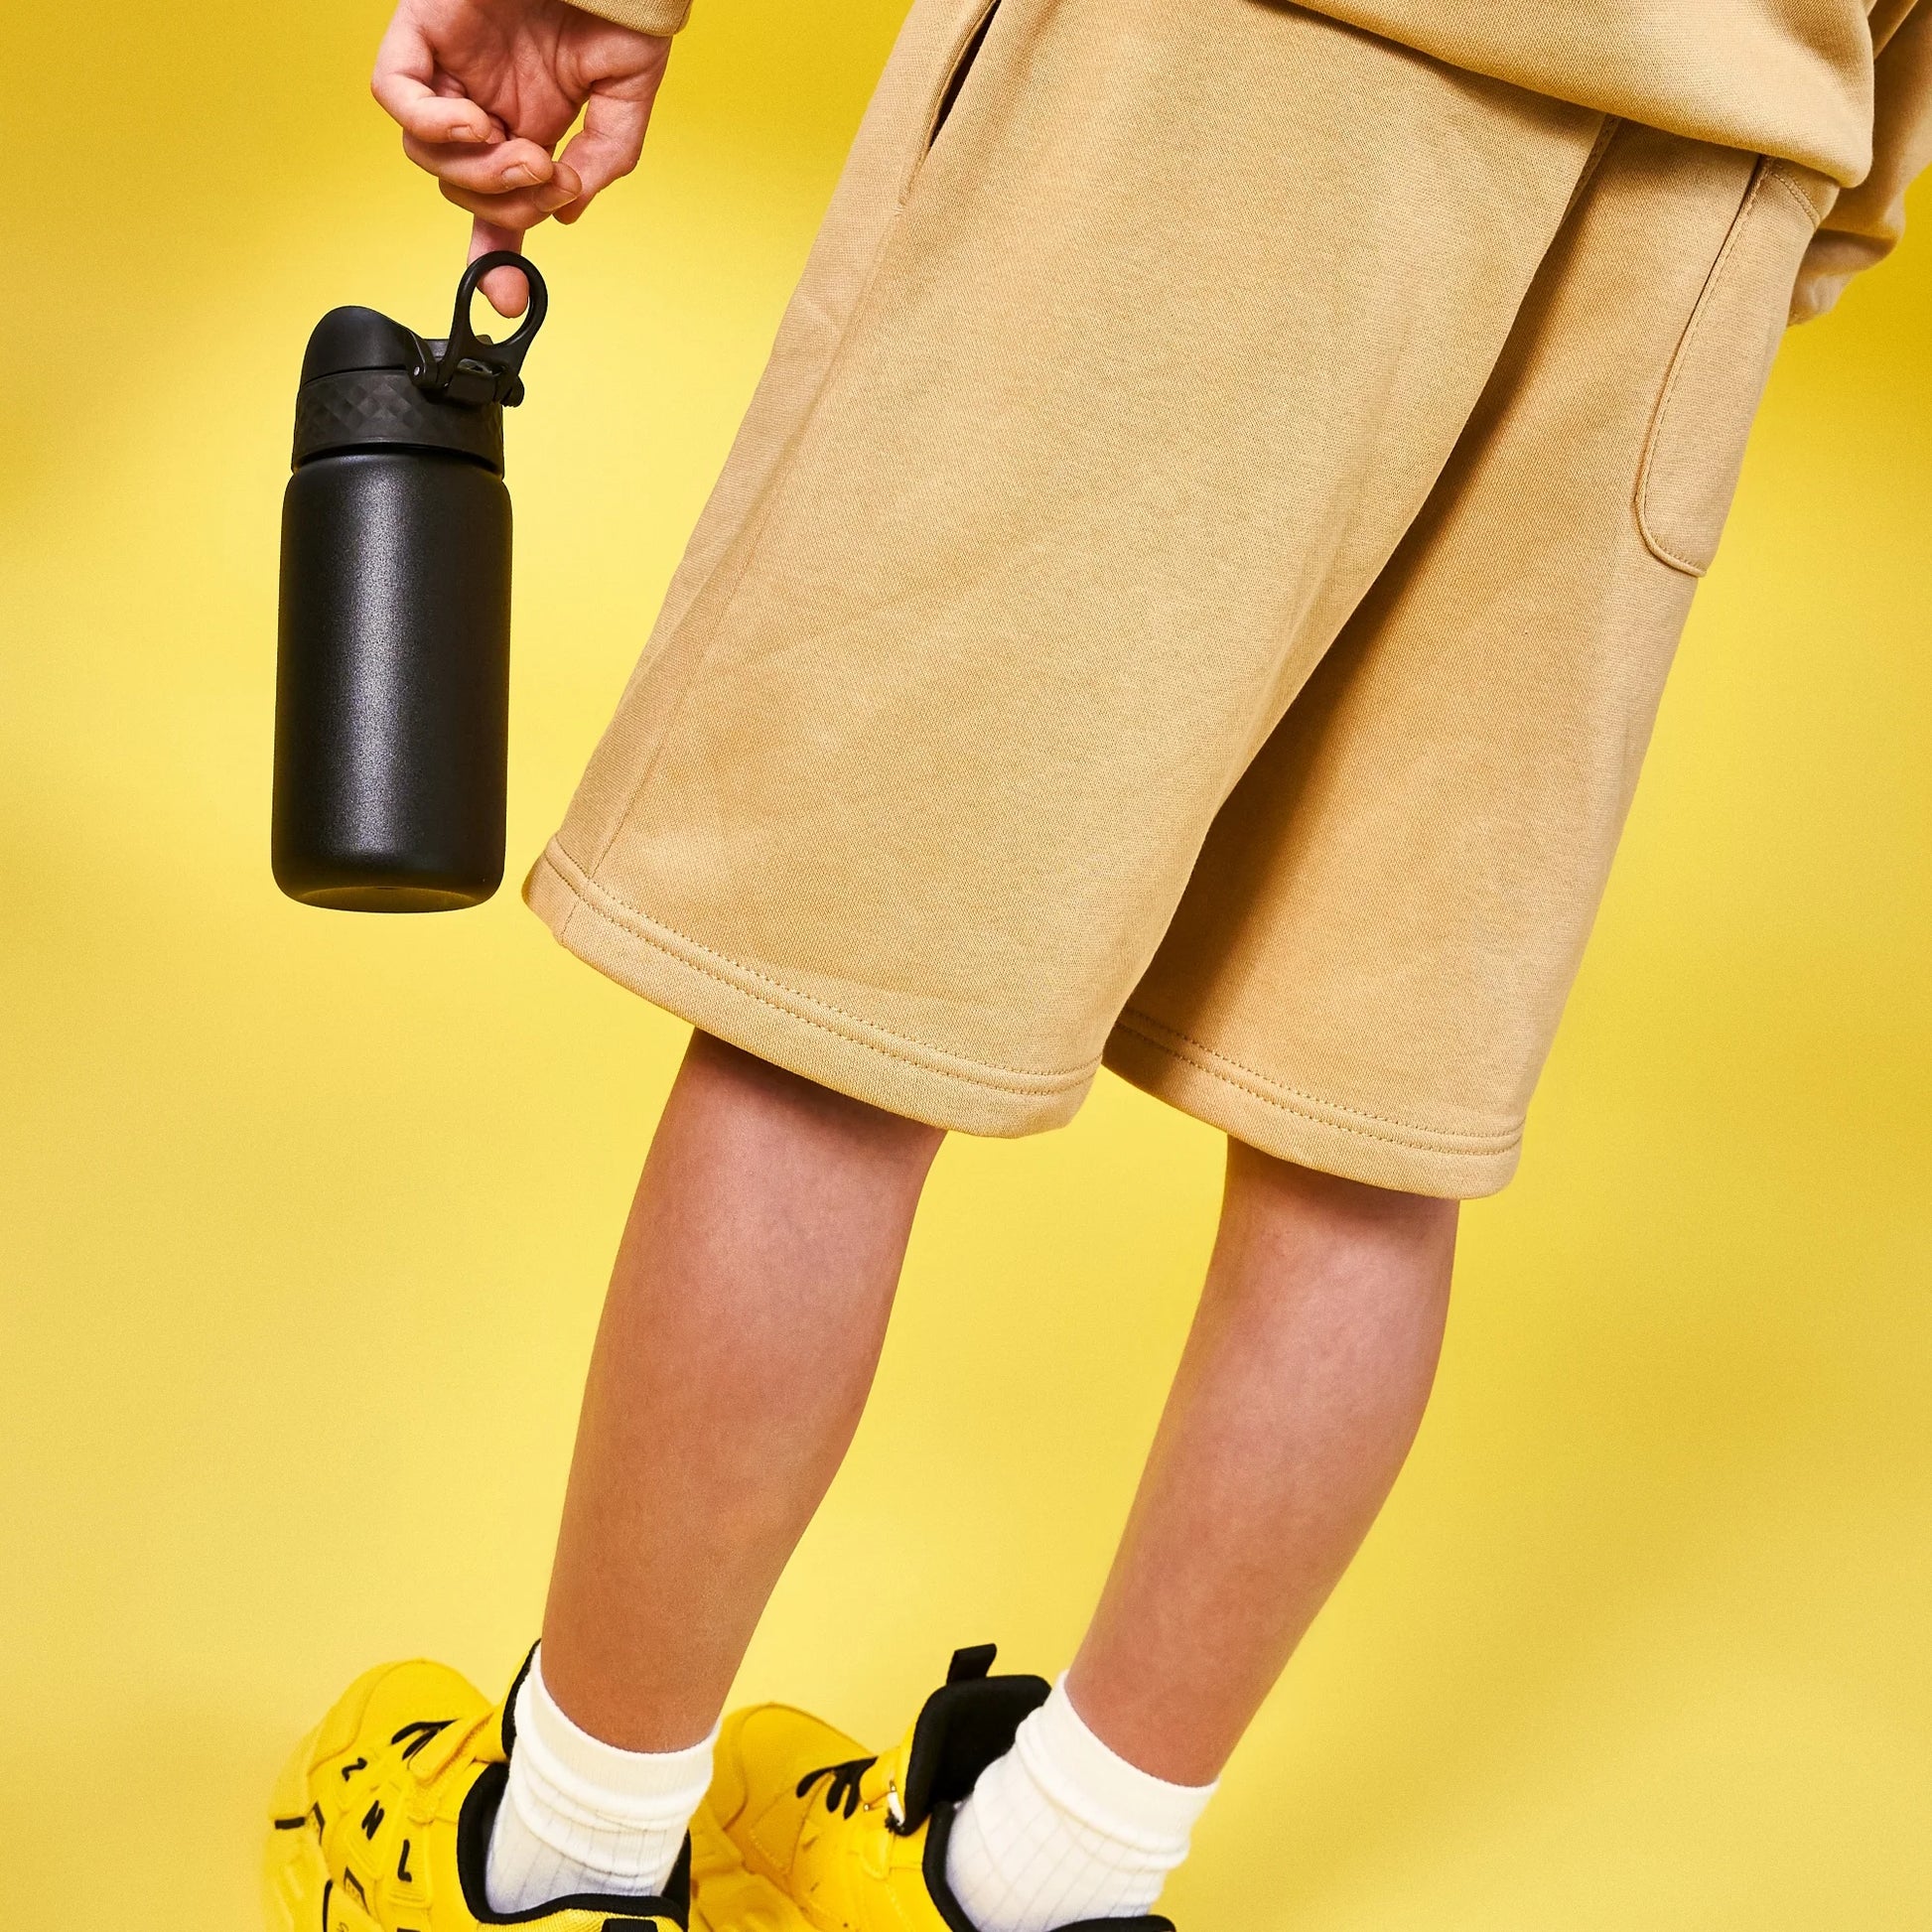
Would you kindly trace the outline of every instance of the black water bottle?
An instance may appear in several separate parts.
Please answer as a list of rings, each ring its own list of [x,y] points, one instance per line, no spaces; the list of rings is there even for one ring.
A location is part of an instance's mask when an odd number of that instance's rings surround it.
[[[371,309],[338,308],[318,323],[304,358],[283,523],[271,867],[282,892],[308,904],[358,911],[411,912],[461,908],[488,898],[502,879],[504,845],[512,510],[503,480],[502,409],[522,401],[520,366],[546,312],[547,292],[535,268],[517,254],[495,253],[472,263],[462,279],[448,341],[425,340]],[[520,269],[530,289],[526,320],[504,344],[475,335],[469,309],[481,276],[501,265]]]

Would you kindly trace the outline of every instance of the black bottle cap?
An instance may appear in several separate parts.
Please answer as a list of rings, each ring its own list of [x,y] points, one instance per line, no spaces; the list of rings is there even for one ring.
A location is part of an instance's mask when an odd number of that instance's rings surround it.
[[[501,410],[522,401],[521,363],[547,310],[547,291],[535,267],[519,255],[501,250],[472,263],[461,280],[450,338],[428,341],[379,312],[356,306],[337,308],[318,322],[305,351],[296,414],[293,463],[296,468],[316,456],[375,448],[406,448],[468,457],[500,474],[503,464]],[[470,301],[483,273],[506,264],[525,274],[531,302],[524,324],[503,344],[476,335],[469,322]]]
[[[412,333],[386,316],[364,307],[343,307],[332,311],[319,322],[309,340],[302,366],[301,379],[304,384],[321,377],[374,369],[389,369],[407,373],[416,365],[416,339]]]

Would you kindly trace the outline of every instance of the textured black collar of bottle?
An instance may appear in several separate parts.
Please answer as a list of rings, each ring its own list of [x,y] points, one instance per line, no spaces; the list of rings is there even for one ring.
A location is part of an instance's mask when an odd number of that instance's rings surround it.
[[[319,456],[401,448],[464,457],[500,474],[503,467],[502,410],[523,400],[521,365],[547,312],[547,288],[533,264],[510,251],[495,251],[471,263],[461,280],[449,338],[428,340],[368,308],[340,308],[324,318],[310,338],[297,404],[292,456],[296,468]],[[510,266],[525,275],[530,301],[522,326],[501,345],[477,334],[469,321],[472,298],[485,273]]]

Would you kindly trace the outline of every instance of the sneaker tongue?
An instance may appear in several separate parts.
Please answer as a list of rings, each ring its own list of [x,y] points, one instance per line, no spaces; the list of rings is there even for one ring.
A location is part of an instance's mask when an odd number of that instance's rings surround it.
[[[1010,1749],[1021,1722],[1048,1698],[1049,1687],[1044,1679],[1032,1675],[990,1676],[995,1647],[988,1645],[956,1653],[947,1683],[928,1698],[899,1753],[903,1770],[896,1782],[904,1816],[901,1831],[915,1832],[937,1805],[960,1803],[969,1795],[984,1768]]]
[[[515,1707],[518,1696],[529,1675],[537,1654],[538,1645],[533,1643],[524,1658],[501,1703],[492,1715],[496,1735],[487,1754],[496,1759],[506,1760],[515,1745]]]

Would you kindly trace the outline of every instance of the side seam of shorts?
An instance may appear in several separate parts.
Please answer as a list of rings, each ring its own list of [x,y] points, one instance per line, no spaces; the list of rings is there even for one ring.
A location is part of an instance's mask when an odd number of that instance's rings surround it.
[[[1461,1132],[1372,1115],[1311,1094],[1296,1091],[1130,1007],[1121,1016],[1103,1053],[1104,1064],[1128,1082],[1260,1151],[1287,1161],[1377,1186],[1445,1198],[1474,1198],[1499,1191],[1516,1172],[1523,1132],[1522,1122],[1506,1133]]]
[[[652,919],[600,887],[553,839],[530,873],[525,899],[564,947],[614,981],[698,1028],[777,1065],[894,1113],[947,1129],[984,1136],[1017,1137],[1064,1125],[1077,1113],[1100,1063],[1053,1072],[980,1063],[882,1028]]]

